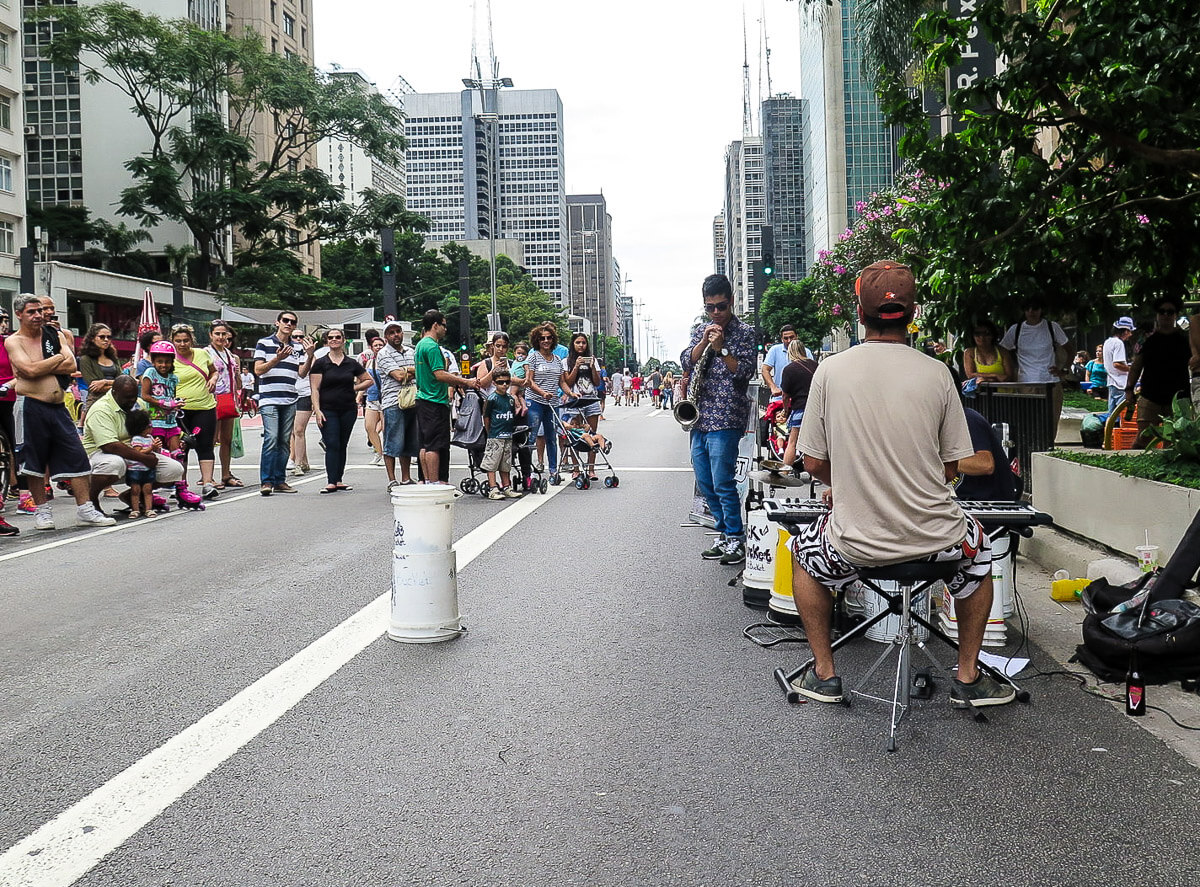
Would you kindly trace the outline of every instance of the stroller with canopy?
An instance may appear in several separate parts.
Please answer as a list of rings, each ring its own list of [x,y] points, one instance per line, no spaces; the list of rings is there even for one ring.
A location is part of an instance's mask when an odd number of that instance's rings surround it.
[[[474,389],[465,389],[455,418],[451,441],[451,445],[463,448],[467,452],[469,476],[460,481],[459,488],[465,494],[481,493],[485,498],[490,490],[486,475],[481,466],[486,444],[486,436],[483,419],[484,399],[482,393]],[[477,477],[480,473],[484,474],[482,481]]]

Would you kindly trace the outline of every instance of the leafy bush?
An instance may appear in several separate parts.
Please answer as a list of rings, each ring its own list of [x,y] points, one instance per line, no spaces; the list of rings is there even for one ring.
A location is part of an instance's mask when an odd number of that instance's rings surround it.
[[[1124,476],[1131,476],[1200,490],[1200,462],[1188,461],[1173,461],[1165,456],[1171,450],[1155,450],[1134,455],[1124,454],[1102,454],[1060,450],[1052,450],[1047,455],[1067,461],[1115,471]]]
[[[1165,447],[1162,454],[1167,460],[1178,463],[1191,463],[1200,467],[1200,421],[1190,400],[1183,396],[1177,396],[1174,402],[1172,414],[1164,419],[1161,425],[1150,429],[1152,442],[1162,441]]]

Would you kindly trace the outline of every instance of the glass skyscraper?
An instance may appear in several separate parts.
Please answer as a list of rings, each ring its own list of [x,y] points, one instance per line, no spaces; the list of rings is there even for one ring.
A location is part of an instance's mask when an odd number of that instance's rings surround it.
[[[767,222],[773,230],[776,277],[797,282],[806,276],[809,263],[805,245],[805,183],[804,152],[806,113],[806,101],[787,95],[777,95],[762,103],[762,118],[767,205]]]

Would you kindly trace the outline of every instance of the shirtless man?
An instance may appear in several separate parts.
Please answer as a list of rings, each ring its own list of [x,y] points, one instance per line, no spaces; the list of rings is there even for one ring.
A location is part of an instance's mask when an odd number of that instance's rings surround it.
[[[21,451],[21,473],[31,478],[30,492],[37,509],[34,526],[39,530],[55,529],[54,519],[40,478],[48,471],[52,480],[68,480],[77,505],[77,523],[90,526],[107,526],[115,524],[115,520],[99,511],[90,500],[89,485],[91,467],[71,417],[64,404],[64,392],[76,367],[72,344],[61,330],[46,328],[44,304],[39,297],[23,293],[14,301],[14,313],[20,328],[3,342],[13,367],[16,393],[25,397],[23,412],[24,442]]]

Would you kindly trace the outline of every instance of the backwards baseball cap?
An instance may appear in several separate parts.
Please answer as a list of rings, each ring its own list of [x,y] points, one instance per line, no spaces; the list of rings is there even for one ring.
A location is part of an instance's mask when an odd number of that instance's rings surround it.
[[[1136,325],[1130,316],[1121,316],[1113,323],[1113,328],[1123,330],[1132,331],[1136,330]]]
[[[403,331],[404,329],[403,325],[400,321],[392,320],[387,322],[384,326],[383,331],[385,335],[388,331],[388,330],[394,327]]]
[[[886,260],[873,263],[861,272],[855,284],[856,293],[864,316],[882,320],[908,319],[915,309],[915,280],[911,270],[903,264]]]

